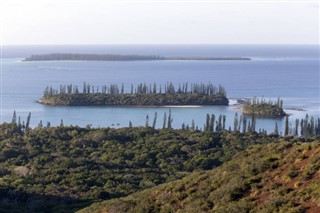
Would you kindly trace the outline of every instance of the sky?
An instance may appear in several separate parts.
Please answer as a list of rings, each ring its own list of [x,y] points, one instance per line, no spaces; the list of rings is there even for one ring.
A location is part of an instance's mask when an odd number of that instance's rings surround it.
[[[276,1],[250,0],[244,1],[238,0],[216,1],[152,0],[146,1],[104,0],[0,0],[0,24],[2,45],[77,44],[319,44],[319,2],[310,0],[298,1],[293,0],[289,1],[281,0]]]

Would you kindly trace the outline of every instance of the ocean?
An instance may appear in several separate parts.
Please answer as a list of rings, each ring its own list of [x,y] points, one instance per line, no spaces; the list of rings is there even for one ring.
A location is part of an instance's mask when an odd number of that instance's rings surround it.
[[[289,121],[293,122],[297,118],[304,118],[306,114],[316,117],[320,117],[320,87],[319,46],[307,45],[82,45],[78,46],[66,45],[56,46],[3,46],[3,52],[1,76],[1,122],[10,122],[14,109],[21,120],[26,120],[27,114],[31,112],[31,126],[36,127],[41,119],[45,125],[48,121],[54,126],[59,125],[62,118],[65,125],[71,125],[101,127],[126,127],[130,121],[135,125],[145,125],[147,114],[152,122],[154,113],[158,112],[158,120],[157,127],[161,127],[163,113],[168,112],[169,108],[103,107],[79,107],[45,106],[35,102],[41,97],[46,86],[52,86],[58,88],[60,84],[70,84],[77,85],[81,88],[84,81],[92,85],[99,86],[115,83],[120,84],[124,83],[126,90],[130,89],[131,84],[146,83],[164,84],[169,81],[177,85],[184,82],[201,82],[206,83],[211,82],[216,85],[223,85],[227,91],[227,97],[231,99],[231,104],[238,98],[262,97],[275,100],[279,97],[284,100],[284,107],[286,112],[290,113]],[[23,58],[35,54],[42,54],[44,53],[64,53],[127,54],[173,56],[203,56],[224,57],[228,56],[251,57],[251,61],[132,61],[120,62],[68,61],[22,62]],[[217,115],[222,114],[227,116],[226,127],[233,126],[234,113],[242,114],[234,105],[224,106],[179,108],[175,107],[171,108],[174,128],[180,128],[183,123],[191,125],[193,119],[199,128],[203,128],[207,113]],[[270,132],[274,130],[275,122],[277,122],[282,132],[284,128],[284,119],[277,118],[269,119],[258,118],[257,123],[257,129],[263,128]]]

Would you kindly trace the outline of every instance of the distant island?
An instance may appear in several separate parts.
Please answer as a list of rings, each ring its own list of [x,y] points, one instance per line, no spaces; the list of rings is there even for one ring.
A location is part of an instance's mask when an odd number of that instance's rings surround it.
[[[106,54],[85,54],[63,53],[50,53],[52,54],[47,54],[33,55],[24,59],[23,61],[148,61],[171,60],[251,60],[250,58],[244,57],[215,57],[195,56],[196,57],[190,56],[173,56],[167,57],[152,55],[128,55]]]
[[[79,92],[78,86],[68,85],[61,85],[59,91],[49,87],[45,89],[43,97],[38,102],[42,104],[51,105],[74,106],[152,106],[162,106],[173,105],[177,106],[200,105],[228,105],[229,101],[226,97],[226,90],[221,86],[216,87],[211,84],[196,84],[198,83],[191,84],[185,83],[181,84],[177,90],[174,86],[173,83],[169,82],[167,84],[158,86],[154,83],[153,85],[139,84],[136,88],[131,84],[130,92],[126,93],[125,90],[124,85],[119,86],[115,84],[111,84],[110,86],[102,86],[101,88],[92,86],[86,83],[83,84],[82,92]]]
[[[266,101],[266,100],[262,98],[260,99],[255,97],[255,98],[245,101],[242,110],[244,115],[254,115],[260,117],[283,117],[287,115],[284,111],[283,108],[283,102],[280,98],[275,102],[270,101],[272,100]]]

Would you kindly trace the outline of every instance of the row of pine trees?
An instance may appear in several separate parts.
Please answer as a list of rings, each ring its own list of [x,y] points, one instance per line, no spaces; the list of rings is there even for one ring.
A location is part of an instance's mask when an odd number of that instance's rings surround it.
[[[226,124],[226,116],[221,114],[216,117],[215,114],[206,114],[206,121],[202,128],[196,125],[193,119],[191,125],[183,123],[181,129],[186,130],[198,130],[210,132],[220,132],[224,130],[232,131],[236,131],[244,133],[249,132],[257,132],[267,134],[267,131],[263,129],[256,130],[256,118],[253,114],[250,119],[243,115],[238,116],[238,113],[235,113],[233,127],[229,126],[227,129]],[[279,132],[278,122],[275,123],[275,128],[273,133],[277,135],[292,136],[300,136],[304,138],[307,138],[315,136],[320,136],[320,118],[315,119],[312,115],[309,119],[309,114],[306,114],[305,118],[300,120],[296,119],[292,125],[291,121],[289,124],[289,116],[287,115],[285,119],[285,126],[284,133]],[[31,113],[29,113],[27,117],[26,122],[20,120],[22,119],[16,115],[16,111],[14,111],[12,119],[12,123],[16,127],[22,132],[27,131],[30,127]],[[164,112],[162,123],[162,129],[172,129],[173,118],[171,113],[171,109],[169,109],[169,113]],[[152,123],[151,123],[149,115],[146,116],[146,120],[145,127],[150,128],[156,129],[157,122],[158,116],[157,112],[155,112]],[[41,120],[38,125],[38,128],[48,128],[52,125],[48,121],[45,127]],[[132,121],[129,121],[129,128],[133,127]],[[62,118],[59,126],[64,126]]]
[[[295,119],[295,121],[292,125],[291,121],[289,124],[289,119],[287,114],[285,124],[285,130],[284,134],[285,136],[289,135],[293,136],[297,136],[299,135],[305,138],[307,138],[315,135],[319,136],[320,134],[320,118],[315,119],[312,115],[309,120],[309,114],[306,114],[305,118],[300,120],[301,119]],[[278,132],[278,129],[277,124],[276,122],[275,131],[276,132]]]
[[[232,131],[236,131],[244,133],[249,132],[255,132],[267,134],[267,130],[259,128],[261,129],[257,130],[256,127],[256,116],[252,115],[250,119],[243,115],[238,116],[238,113],[235,113],[233,127],[229,126],[227,129],[226,124],[226,116],[221,114],[216,117],[215,114],[206,114],[206,121],[202,128],[196,125],[193,119],[191,125],[183,123],[181,129],[184,130],[201,130],[209,132],[220,132],[224,130]],[[310,119],[307,113],[305,119],[295,119],[294,125],[290,122],[289,124],[289,115],[286,116],[285,124],[285,128],[284,132],[280,132],[277,121],[275,124],[275,128],[273,134],[279,135],[290,136],[300,136],[306,138],[316,136],[320,136],[320,118],[315,119],[312,115]],[[169,112],[168,121],[166,112],[164,114],[162,126],[163,129],[168,128],[172,128],[173,119],[171,115],[171,109]],[[156,124],[158,115],[156,111],[154,117],[152,126],[149,125],[149,115],[146,116],[146,123],[145,127],[151,127],[154,129],[156,128]],[[133,126],[131,121],[129,121],[129,127]]]
[[[168,82],[164,85],[158,85],[155,83],[151,84],[141,83],[135,87],[132,83],[130,88],[130,92],[126,91],[123,83],[120,87],[116,84],[110,84],[109,86],[105,85],[101,87],[97,87],[93,86],[88,83],[84,82],[83,84],[82,91],[83,94],[98,94],[96,93],[105,94],[110,94],[114,95],[121,94],[178,94],[193,94],[214,95],[218,94],[221,95],[226,96],[226,91],[224,87],[220,85],[217,87],[210,83],[206,84],[202,83],[183,83],[176,86],[171,82]],[[77,85],[68,84],[70,85],[60,85],[60,88],[58,90],[51,87],[46,87],[44,91],[44,97],[48,97],[53,96],[59,94],[79,94],[80,91]]]
[[[233,128],[230,125],[228,129],[229,131],[250,132],[256,132],[256,117],[253,115],[250,120],[245,116],[242,115],[238,116],[238,113],[235,113]],[[204,131],[213,132],[221,132],[222,130],[226,130],[226,116],[224,115],[219,115],[216,120],[216,118],[215,114],[207,114],[206,117],[206,122],[204,126]],[[259,131],[264,133],[265,131],[264,129],[263,131]]]

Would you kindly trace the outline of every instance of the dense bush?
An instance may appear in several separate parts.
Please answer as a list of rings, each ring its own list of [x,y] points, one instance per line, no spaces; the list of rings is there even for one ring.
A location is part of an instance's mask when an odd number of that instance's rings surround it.
[[[5,191],[1,195],[0,202],[5,202],[7,206],[18,204],[23,208],[30,210],[29,206],[37,206],[36,202],[41,202],[41,207],[47,211],[52,210],[55,205],[55,212],[60,207],[66,211],[74,211],[74,204],[79,208],[91,201],[121,197],[146,188],[185,177],[188,173],[196,170],[211,169],[231,159],[235,154],[240,152],[250,145],[257,143],[267,143],[276,140],[263,134],[231,132],[224,131],[217,133],[186,130],[177,130],[169,129],[157,130],[150,128],[139,127],[115,129],[105,128],[98,129],[74,127],[58,127],[27,129],[22,130],[14,124],[1,124],[0,129],[0,187]],[[10,192],[13,192],[12,199],[7,200]]]

